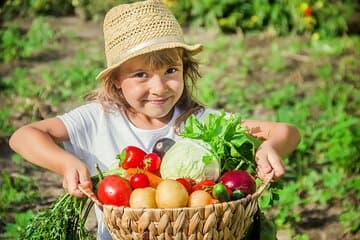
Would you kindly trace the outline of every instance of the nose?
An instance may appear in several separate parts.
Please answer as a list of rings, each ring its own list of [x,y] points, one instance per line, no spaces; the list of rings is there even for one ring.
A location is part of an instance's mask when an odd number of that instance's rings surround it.
[[[153,94],[160,95],[164,93],[165,92],[167,92],[168,88],[166,82],[166,80],[159,74],[154,74],[149,82],[150,86],[150,93]]]

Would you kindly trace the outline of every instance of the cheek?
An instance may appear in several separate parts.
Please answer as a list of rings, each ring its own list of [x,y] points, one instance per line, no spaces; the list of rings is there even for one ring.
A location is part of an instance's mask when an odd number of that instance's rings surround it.
[[[175,80],[173,81],[169,81],[168,85],[170,89],[172,89],[173,92],[177,92],[176,93],[181,95],[184,89],[184,81],[180,80],[182,81]]]
[[[146,89],[142,86],[141,86],[134,84],[129,84],[129,83],[125,81],[120,85],[122,90],[123,95],[128,102],[132,102],[133,99],[139,99],[145,95],[146,93]]]
[[[124,96],[129,103],[140,100],[141,99],[145,96],[144,90],[140,88],[129,88],[131,89],[127,89],[124,93]]]

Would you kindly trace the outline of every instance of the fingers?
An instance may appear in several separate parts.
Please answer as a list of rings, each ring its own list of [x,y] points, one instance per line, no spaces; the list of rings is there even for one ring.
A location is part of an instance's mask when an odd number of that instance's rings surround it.
[[[63,185],[64,190],[67,192],[71,195],[77,197],[82,197],[85,195],[78,189],[78,185],[82,185],[83,187],[87,187],[92,188],[92,184],[91,180],[90,175],[87,169],[85,169],[87,168],[79,170],[73,169],[68,173],[64,176]]]
[[[273,169],[274,173],[274,178],[275,180],[281,178],[284,174],[285,173],[283,161],[276,151],[271,148],[261,148],[263,149],[259,149],[256,155],[257,168],[256,169],[259,178],[264,179],[267,174],[269,174]]]
[[[79,179],[80,181],[79,175],[77,171],[75,171],[74,174],[71,175],[68,182],[68,193],[69,193],[73,196],[78,197],[82,197],[85,195],[78,189]]]
[[[268,160],[267,153],[264,151],[260,151],[260,148],[259,150],[256,154],[256,155],[255,159],[257,164],[257,169],[256,167],[257,174],[260,179],[265,179],[266,174],[270,173],[272,169],[272,168],[269,161]]]
[[[285,173],[284,164],[282,160],[279,155],[275,152],[269,152],[268,156],[268,160],[271,166],[274,171],[274,178],[275,180],[281,178],[284,174]]]

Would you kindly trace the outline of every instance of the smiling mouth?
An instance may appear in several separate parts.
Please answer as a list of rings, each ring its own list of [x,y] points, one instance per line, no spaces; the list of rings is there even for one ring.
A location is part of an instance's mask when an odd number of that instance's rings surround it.
[[[162,104],[166,103],[169,99],[170,98],[164,98],[162,99],[157,99],[147,100],[147,102],[154,104]]]

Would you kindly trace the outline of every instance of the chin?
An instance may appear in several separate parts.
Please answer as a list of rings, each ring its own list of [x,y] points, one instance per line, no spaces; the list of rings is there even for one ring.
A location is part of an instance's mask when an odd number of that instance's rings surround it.
[[[159,119],[168,117],[170,113],[171,114],[172,113],[171,109],[167,111],[158,111],[160,112],[154,111],[149,111],[149,112],[148,116],[152,118],[156,118]]]

